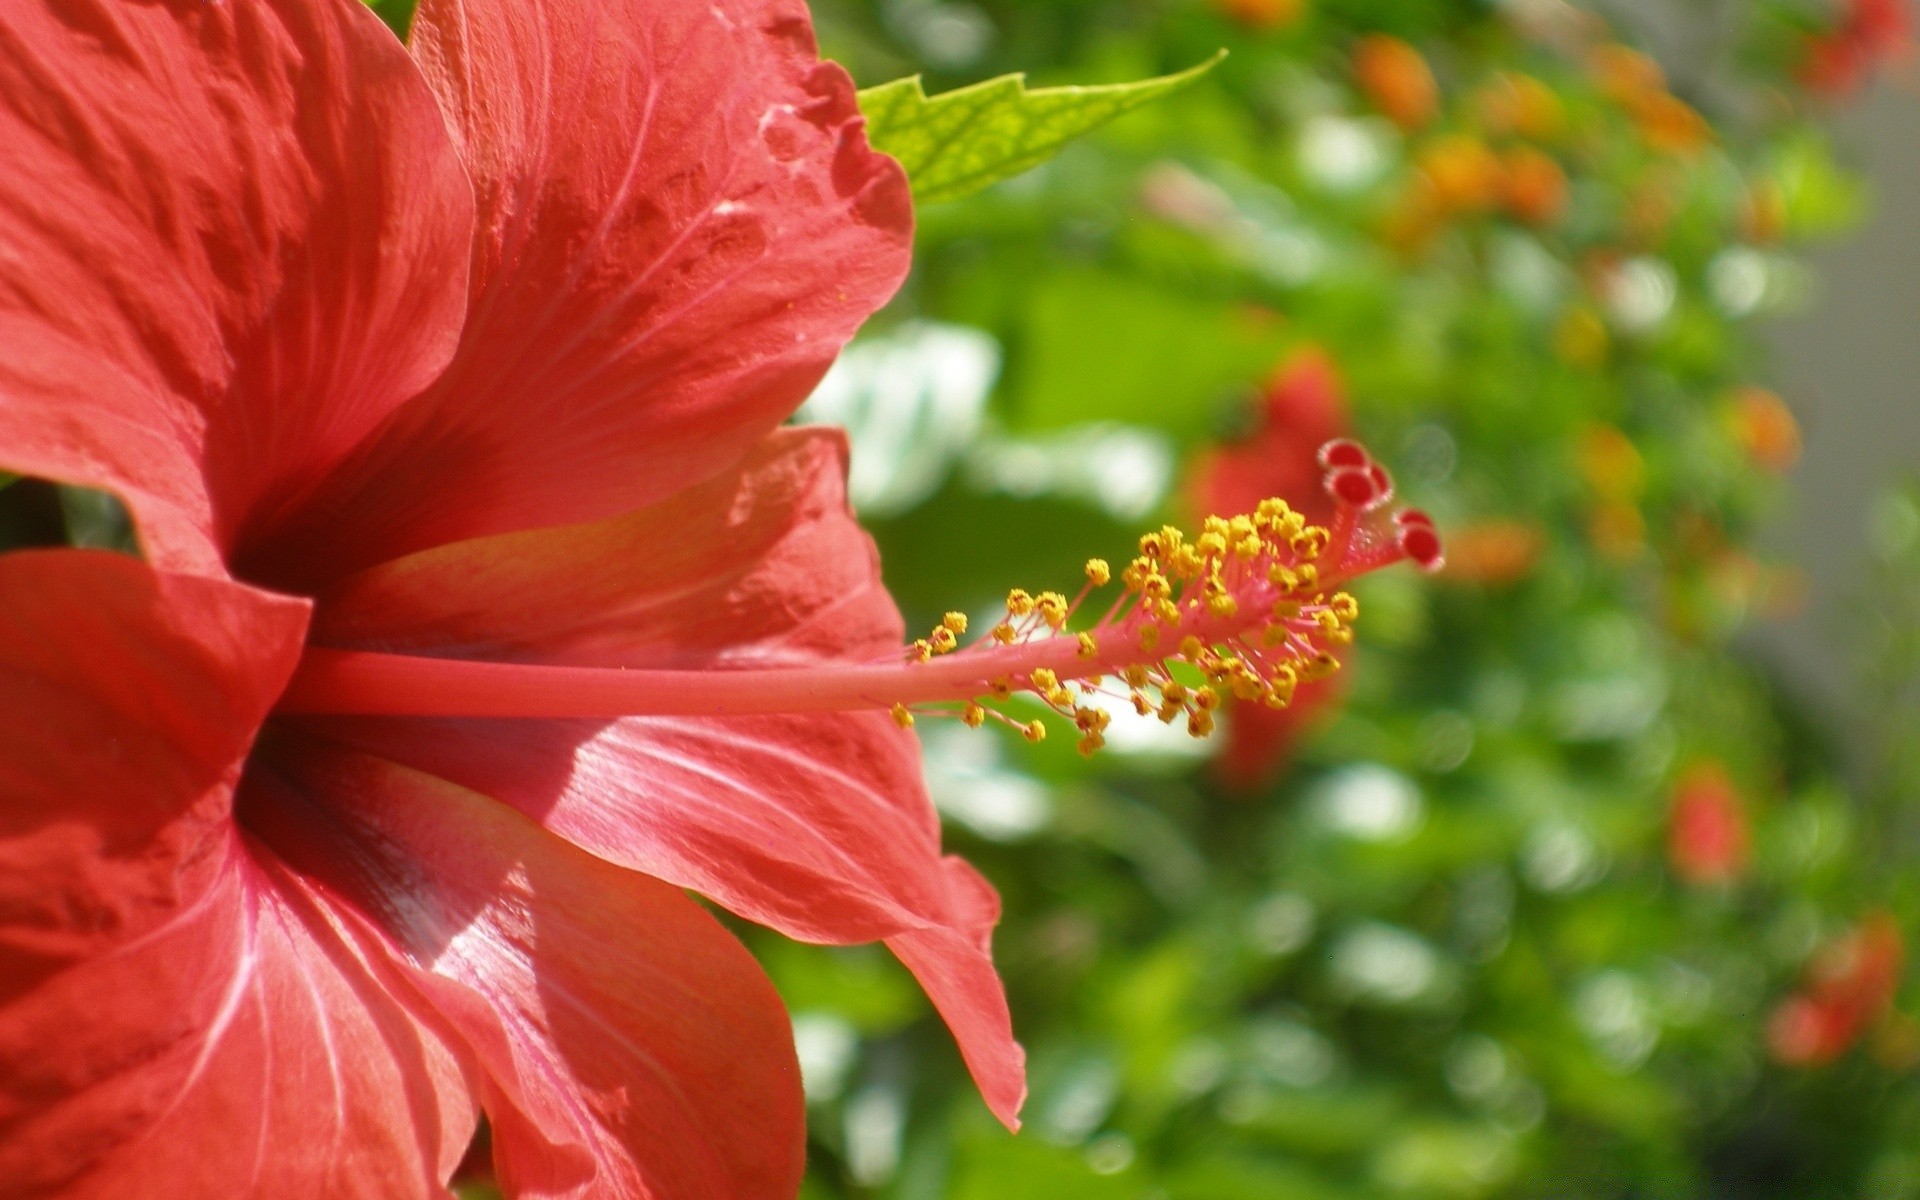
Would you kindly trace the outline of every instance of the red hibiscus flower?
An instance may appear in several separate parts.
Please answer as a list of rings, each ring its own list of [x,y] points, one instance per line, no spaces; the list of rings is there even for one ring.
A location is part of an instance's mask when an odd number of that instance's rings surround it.
[[[1260,426],[1248,441],[1212,451],[1195,465],[1190,492],[1195,508],[1210,512],[1240,512],[1266,495],[1294,496],[1308,520],[1329,520],[1335,501],[1320,490],[1319,446],[1348,432],[1344,383],[1337,363],[1321,348],[1307,345],[1292,352],[1265,386],[1259,413]],[[1291,705],[1281,710],[1242,704],[1234,709],[1216,765],[1223,779],[1235,787],[1253,787],[1270,778],[1286,760],[1299,735],[1324,708],[1337,701],[1340,686],[1337,675],[1300,687]]]
[[[1011,1121],[1023,1074],[987,946],[996,900],[970,868],[941,856],[913,741],[880,712],[536,722],[271,716],[308,645],[532,662],[723,670],[898,650],[899,622],[841,494],[845,453],[836,435],[776,428],[907,270],[912,211],[898,166],[867,148],[847,75],[819,59],[799,0],[425,0],[409,52],[356,0],[20,0],[1,9],[0,442],[8,469],[114,490],[135,513],[147,561],[77,550],[0,558],[0,1185],[8,1196],[438,1196],[485,1110],[504,1187],[519,1196],[791,1197],[803,1165],[803,1107],[786,1013],[753,960],[681,887],[802,939],[889,941],[953,1025],[991,1107]]]
[[[1899,926],[1891,915],[1883,912],[1867,917],[1845,936],[1823,949],[1808,966],[1803,987],[1774,1010],[1767,1027],[1768,1048],[1776,1061],[1793,1066],[1820,1066],[1839,1059],[1867,1030],[1890,1012],[1904,967],[1904,942]]]
[[[979,725],[987,698],[1032,692],[1098,745],[1104,714],[1082,701],[1105,678],[1204,734],[1218,693],[1176,683],[1156,654],[1177,654],[1236,695],[1280,704],[1351,635],[1353,574],[1439,549],[1424,517],[1386,512],[1385,474],[1349,442],[1325,450],[1331,522],[1316,527],[1275,498],[1185,537],[1149,534],[1108,617],[1076,634],[1064,596],[1012,594],[1007,620],[962,652],[959,616],[903,651],[900,620],[844,499],[845,446],[837,434],[778,426],[906,270],[912,213],[899,167],[867,148],[847,75],[818,59],[798,0],[424,0],[408,52],[355,0],[23,0],[0,9],[0,141],[13,153],[0,201],[0,441],[7,469],[114,490],[133,510],[147,560],[68,549],[0,557],[0,1176],[12,1196],[441,1196],[484,1110],[502,1187],[526,1197],[790,1197],[802,1168],[802,1101],[787,1016],[755,962],[682,887],[752,920],[818,943],[886,941],[945,1015],[991,1109],[1011,1124],[1023,1096],[1023,1064],[988,951],[998,900],[968,866],[943,856],[908,725],[938,704]]]
[[[1858,90],[1878,65],[1903,61],[1913,54],[1913,36],[1907,0],[1848,0],[1839,25],[1829,32],[1807,39],[1800,69],[1801,82],[1813,92],[1831,97],[1842,98]]]
[[[1668,831],[1668,855],[1674,871],[1686,882],[1698,885],[1731,882],[1746,870],[1750,852],[1750,835],[1744,806],[1726,771],[1717,763],[1707,762],[1690,769],[1675,787]]]

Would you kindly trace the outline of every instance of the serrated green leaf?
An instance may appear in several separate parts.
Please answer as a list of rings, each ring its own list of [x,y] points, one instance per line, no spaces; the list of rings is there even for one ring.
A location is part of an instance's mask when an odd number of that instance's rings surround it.
[[[858,97],[873,145],[902,162],[919,203],[956,199],[1041,164],[1071,141],[1136,108],[1183,89],[1211,70],[1226,55],[1224,50],[1206,62],[1177,74],[1123,84],[1027,89],[1024,73],[1007,75],[929,98],[918,75],[863,90]]]

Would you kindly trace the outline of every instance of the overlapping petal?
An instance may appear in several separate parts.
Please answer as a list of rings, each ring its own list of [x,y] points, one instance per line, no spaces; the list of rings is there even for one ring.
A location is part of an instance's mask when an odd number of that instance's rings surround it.
[[[253,849],[228,818],[232,787],[253,733],[296,660],[307,606],[218,581],[161,576],[122,556],[64,551],[0,556],[0,1175],[6,1196],[394,1197],[438,1195],[472,1129],[473,1107],[453,1052],[398,1001],[320,897]]]
[[[77,0],[0,5],[0,143],[8,151],[0,207],[0,466],[119,492],[138,515],[147,552],[159,565],[219,574],[232,538],[302,491],[381,420],[434,379],[451,356],[465,311],[472,194],[432,96],[404,51],[364,6],[349,0],[258,0],[227,4]]]
[[[838,66],[819,61],[801,0],[659,3],[654,0],[425,0],[414,23],[413,48],[459,139],[480,203],[471,308],[459,355],[437,387],[401,412],[303,513],[243,549],[254,577],[299,584],[457,538],[606,518],[658,500],[729,465],[798,405],[857,326],[892,294],[908,268],[911,227],[910,195],[897,163],[868,149],[850,81]]]
[[[275,734],[255,758],[244,795],[250,823],[291,861],[351,898],[396,940],[412,969],[413,985],[461,1035],[484,1072],[497,1171],[510,1196],[621,1200],[786,1200],[794,1194],[803,1164],[804,1106],[788,1020],[780,1000],[752,957],[699,906],[666,884],[594,859],[490,799],[404,767],[299,735]]]
[[[986,943],[998,909],[978,877],[940,859],[938,820],[924,790],[917,743],[884,713],[802,713],[758,717],[636,717],[614,722],[339,719],[311,723],[334,738],[504,801],[594,854],[700,892],[737,913],[804,939],[841,944],[905,936],[903,955],[947,1014],[1004,1116],[1017,1107],[1019,1061]],[[479,539],[418,554],[362,572],[322,597],[314,636],[322,644],[534,662],[719,669],[846,661],[900,653],[900,619],[880,581],[872,545],[846,506],[844,439],[820,430],[782,430],[767,438],[741,466],[652,508],[596,525]]]

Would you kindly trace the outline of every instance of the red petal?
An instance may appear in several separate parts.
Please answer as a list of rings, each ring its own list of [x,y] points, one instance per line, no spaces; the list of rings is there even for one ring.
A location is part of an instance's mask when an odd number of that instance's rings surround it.
[[[953,927],[918,930],[888,938],[888,945],[914,973],[953,1032],[967,1064],[990,1110],[1011,1129],[1019,1129],[1018,1113],[1026,1098],[1025,1052],[1014,1040],[1006,997],[991,958],[991,934],[1000,917],[999,899],[989,883],[961,859],[948,857],[943,864],[954,921]]]
[[[234,528],[298,489],[438,374],[451,355],[463,315],[472,194],[430,93],[400,46],[363,5],[337,0],[253,0],[240,4],[17,0],[0,8],[0,142],[9,154],[0,201],[0,447],[6,468],[114,490],[131,502],[151,557],[162,566],[214,570]]]
[[[450,1053],[396,1001],[318,901],[243,844],[229,817],[230,787],[255,730],[298,656],[306,605],[216,581],[162,576],[123,556],[62,551],[0,556],[0,862],[0,1175],[8,1195],[115,1196],[422,1196],[434,1193],[464,1147],[474,1112]]]
[[[263,577],[303,580],[464,537],[604,518],[653,502],[726,467],[797,407],[859,324],[891,295],[908,269],[912,206],[898,164],[868,149],[851,82],[839,66],[819,61],[801,0],[660,3],[656,0],[426,0],[414,24],[414,48],[462,143],[480,198],[473,309],[457,361],[435,390],[408,409],[303,518],[260,549]]]
[[[264,746],[246,792],[248,820],[294,861],[372,913],[415,963],[414,982],[465,1040],[485,1070],[496,1170],[508,1194],[521,1197],[647,1197],[651,1200],[790,1200],[803,1167],[804,1107],[788,1018],[776,993],[751,956],[697,904],[665,884],[593,859],[487,798],[385,761],[295,736]]]
[[[327,735],[507,802],[594,854],[705,894],[737,913],[806,940],[837,943],[874,941],[916,929],[958,930],[968,963],[939,968],[949,980],[967,979],[971,1005],[983,1013],[1004,1002],[986,959],[977,888],[958,888],[940,856],[937,818],[925,794],[917,743],[882,712],[743,718],[635,718],[614,723],[355,719],[311,723]],[[331,644],[574,664],[721,668],[874,657],[900,647],[900,618],[880,582],[872,546],[846,507],[844,441],[820,430],[782,430],[765,440],[744,465],[654,508],[598,525],[495,537],[439,548],[363,572],[321,600],[317,639]],[[972,1059],[1018,1073],[1017,1047],[988,1020],[953,1021]],[[1002,1106],[1014,1089],[997,1082],[990,1089]],[[939,1001],[944,985],[921,970]],[[917,970],[932,962],[931,948],[914,960]]]

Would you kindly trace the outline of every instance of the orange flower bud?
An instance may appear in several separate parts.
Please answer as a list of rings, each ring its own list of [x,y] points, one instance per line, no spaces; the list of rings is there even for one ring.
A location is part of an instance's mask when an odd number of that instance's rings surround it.
[[[1426,126],[1437,113],[1440,97],[1437,83],[1424,57],[1409,43],[1389,35],[1376,34],[1361,38],[1353,50],[1352,63],[1356,83],[1372,104],[1403,129],[1414,130]]]
[[[1559,95],[1537,78],[1516,72],[1500,72],[1477,91],[1474,100],[1474,110],[1487,133],[1494,136],[1516,136],[1538,142],[1552,141],[1564,130],[1565,110]]]
[[[1247,27],[1256,30],[1268,30],[1282,28],[1296,23],[1305,13],[1305,0],[1214,0],[1215,7],[1226,16]]]
[[[1535,226],[1547,226],[1556,222],[1565,211],[1569,188],[1565,173],[1554,158],[1532,147],[1522,146],[1509,151],[1504,162],[1503,199],[1506,210],[1515,220]]]
[[[1740,389],[1730,402],[1727,416],[1734,438],[1753,462],[1772,473],[1786,473],[1798,463],[1802,448],[1799,426],[1791,411],[1777,394],[1765,388],[1751,386]]]
[[[1472,136],[1455,134],[1434,139],[1421,150],[1418,157],[1419,169],[1431,186],[1436,202],[1445,211],[1456,214],[1472,214],[1490,210],[1501,198],[1503,175],[1501,162],[1484,141]]]
[[[1546,544],[1545,536],[1538,526],[1528,522],[1508,519],[1495,519],[1449,532],[1447,562],[1440,578],[1492,587],[1509,586],[1527,577],[1537,564]]]

